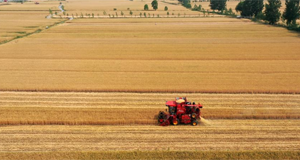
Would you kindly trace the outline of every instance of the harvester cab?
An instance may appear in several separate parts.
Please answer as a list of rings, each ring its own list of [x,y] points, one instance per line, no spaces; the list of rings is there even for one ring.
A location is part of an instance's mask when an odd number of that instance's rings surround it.
[[[160,125],[165,126],[171,124],[175,125],[182,124],[190,124],[194,126],[196,126],[201,118],[200,116],[201,114],[200,108],[202,108],[202,106],[200,103],[196,104],[194,103],[196,102],[188,102],[186,98],[187,97],[178,97],[174,100],[176,101],[167,101],[166,104],[167,108],[166,112],[160,111],[158,115],[158,123],[159,121]]]

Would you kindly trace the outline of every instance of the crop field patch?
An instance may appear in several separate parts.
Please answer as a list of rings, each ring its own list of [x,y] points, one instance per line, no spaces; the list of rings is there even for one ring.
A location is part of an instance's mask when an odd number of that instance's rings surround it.
[[[172,99],[180,94],[170,93],[122,93],[118,92],[112,93],[58,92],[0,92],[0,159],[18,159],[17,157],[24,159],[60,159],[64,157],[68,159],[105,159],[109,158],[122,159],[126,158],[135,159],[188,158],[214,159],[218,157],[231,160],[233,156],[238,159],[287,158],[295,159],[299,154],[300,147],[298,134],[300,130],[299,126],[300,120],[299,95],[283,94],[194,94],[181,93],[180,96],[187,96],[190,101],[199,101],[204,107],[202,111],[202,118],[198,126],[184,125],[163,127],[158,125],[155,115],[160,111],[165,109],[164,102]]]
[[[21,39],[16,43],[12,43],[0,46],[0,58],[1,64],[0,77],[0,90],[15,91],[106,91],[141,92],[189,92],[230,93],[299,93],[300,82],[299,65],[299,34],[290,32],[285,29],[256,24],[247,20],[224,18],[187,18],[145,19],[78,19]],[[15,63],[16,58],[19,63]]]

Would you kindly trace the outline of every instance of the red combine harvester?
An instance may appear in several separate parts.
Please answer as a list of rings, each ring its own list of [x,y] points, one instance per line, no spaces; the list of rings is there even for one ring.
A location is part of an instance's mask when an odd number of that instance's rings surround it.
[[[196,126],[198,124],[198,120],[200,120],[201,119],[200,114],[201,114],[200,109],[202,106],[200,103],[196,104],[193,101],[192,103],[187,101],[186,97],[179,97],[181,98],[176,98],[176,100],[174,101],[167,101],[166,104],[167,108],[168,106],[167,112],[160,111],[158,115],[158,122],[159,122],[161,126],[166,126],[171,124],[175,125],[182,124],[190,124],[194,126]]]

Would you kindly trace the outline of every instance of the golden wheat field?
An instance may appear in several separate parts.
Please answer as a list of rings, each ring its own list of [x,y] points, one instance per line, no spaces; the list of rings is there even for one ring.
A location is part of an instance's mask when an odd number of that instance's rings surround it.
[[[72,0],[65,1],[51,0],[37,0],[23,3],[0,3],[0,160],[17,159],[183,159],[299,159],[300,155],[300,70],[300,34],[283,28],[256,23],[246,19],[229,18],[221,15],[211,14],[204,16],[203,12],[197,12],[186,9],[175,0],[158,1],[158,11],[151,9],[151,0]],[[191,101],[200,102],[203,106],[200,125],[157,126],[157,113],[166,109],[165,102],[176,97],[186,97]],[[61,1],[66,11],[64,15],[58,7]],[[234,6],[237,1],[229,1],[227,6]],[[149,11],[142,10],[145,4],[149,4]],[[198,2],[205,8],[208,2]],[[168,6],[168,11],[164,11],[164,6]],[[51,19],[50,10],[54,14]]]
[[[0,58],[1,64],[0,77],[0,89],[14,91],[20,90],[27,91],[120,91],[145,92],[191,92],[272,93],[299,93],[300,82],[299,61],[300,38],[298,33],[294,33],[281,28],[258,24],[245,20],[225,18],[165,18],[155,19],[145,18],[143,19],[76,19],[21,39],[16,42],[8,43],[0,46]]]

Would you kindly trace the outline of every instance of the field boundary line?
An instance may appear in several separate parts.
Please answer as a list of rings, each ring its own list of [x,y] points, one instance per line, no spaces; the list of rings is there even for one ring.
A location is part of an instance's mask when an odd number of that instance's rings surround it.
[[[0,42],[0,45],[2,45],[13,41],[18,39],[27,37],[31,35],[39,33],[45,30],[45,29],[38,29],[32,32],[24,34],[26,35],[17,36],[9,40],[5,40]],[[46,29],[50,29],[51,28],[60,24],[62,24],[66,22],[68,20],[62,20],[64,21],[56,22],[53,24],[48,26]]]

